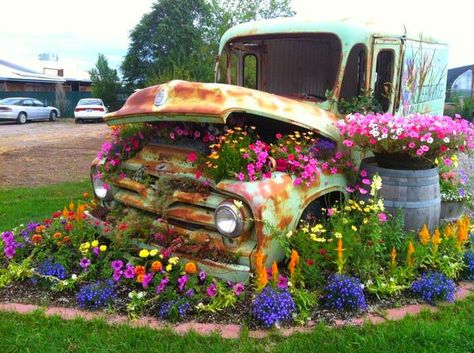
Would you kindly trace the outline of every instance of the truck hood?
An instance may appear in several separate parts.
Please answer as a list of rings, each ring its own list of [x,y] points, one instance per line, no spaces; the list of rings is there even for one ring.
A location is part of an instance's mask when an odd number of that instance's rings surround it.
[[[165,121],[183,121],[225,124],[228,116],[234,112],[242,112],[277,120],[315,131],[326,137],[336,141],[340,138],[335,123],[337,119],[335,115],[313,105],[276,95],[260,91],[232,85],[209,83],[200,83],[174,80],[165,84],[153,86],[140,90],[131,95],[121,109],[106,115],[103,119],[110,125],[138,122]]]

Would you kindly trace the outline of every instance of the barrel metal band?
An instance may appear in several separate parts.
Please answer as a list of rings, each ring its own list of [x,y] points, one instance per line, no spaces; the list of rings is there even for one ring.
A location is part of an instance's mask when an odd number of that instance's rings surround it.
[[[403,208],[410,209],[425,208],[431,207],[434,205],[442,203],[440,197],[435,199],[424,201],[398,201],[384,200],[384,206],[390,208]]]

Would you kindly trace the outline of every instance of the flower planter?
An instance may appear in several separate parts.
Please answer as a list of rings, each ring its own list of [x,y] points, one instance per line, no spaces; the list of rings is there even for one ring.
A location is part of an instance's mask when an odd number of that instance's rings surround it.
[[[442,222],[449,222],[458,220],[463,214],[464,212],[464,204],[463,202],[455,201],[442,201],[441,203],[440,220]]]
[[[413,157],[403,153],[374,153],[375,159],[379,167],[391,169],[404,170],[421,170],[430,169],[434,167],[435,165],[433,161],[427,158],[423,158]]]
[[[371,179],[377,173],[382,179],[382,187],[379,193],[384,200],[386,211],[394,216],[401,211],[404,221],[405,230],[410,230],[418,232],[425,223],[431,232],[439,226],[441,203],[438,169],[436,168],[421,170],[392,169],[380,167],[374,158],[366,158],[361,163],[360,169],[365,170]]]

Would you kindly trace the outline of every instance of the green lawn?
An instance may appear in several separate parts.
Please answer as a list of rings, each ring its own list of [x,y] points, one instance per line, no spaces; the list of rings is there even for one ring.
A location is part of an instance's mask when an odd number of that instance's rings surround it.
[[[193,334],[182,337],[174,335],[169,331],[157,331],[141,328],[132,328],[126,325],[110,326],[101,321],[86,322],[82,320],[64,321],[56,317],[46,318],[40,313],[25,315],[6,313],[0,313],[0,352],[36,352],[41,353],[64,352],[135,352],[207,352],[338,352],[474,352],[474,299],[471,295],[467,300],[443,307],[435,314],[425,312],[415,317],[410,317],[398,322],[391,322],[379,325],[366,325],[362,327],[349,327],[338,329],[319,327],[309,334],[296,334],[286,339],[277,335],[261,340],[248,338],[245,334],[239,340],[226,340],[217,336],[203,337]]]
[[[25,187],[17,188],[0,188],[0,231],[4,231],[23,223],[24,224],[31,221],[38,221],[51,216],[54,211],[61,209],[72,200],[82,199],[83,192],[87,192],[91,193],[91,188],[89,179],[84,181],[72,183],[66,183],[30,188]]]

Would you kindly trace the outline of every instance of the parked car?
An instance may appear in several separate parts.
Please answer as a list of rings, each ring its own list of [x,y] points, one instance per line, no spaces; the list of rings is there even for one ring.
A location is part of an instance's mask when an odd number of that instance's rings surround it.
[[[55,122],[60,115],[60,109],[51,106],[47,106],[42,102],[37,99],[24,97],[12,97],[0,100],[0,120],[15,120],[19,124],[24,124],[27,120],[48,119]]]
[[[81,123],[87,120],[103,121],[103,117],[108,111],[107,107],[106,107],[101,99],[93,98],[86,98],[78,101],[74,111],[75,121],[77,123]]]

